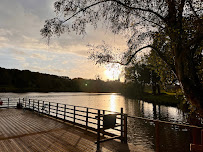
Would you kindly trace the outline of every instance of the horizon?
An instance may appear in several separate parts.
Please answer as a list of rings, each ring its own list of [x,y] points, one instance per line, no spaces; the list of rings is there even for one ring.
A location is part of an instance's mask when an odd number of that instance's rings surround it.
[[[38,73],[48,75],[62,77],[67,77],[72,80],[74,79],[78,79],[91,80],[97,80],[97,78],[92,78],[94,79],[89,78],[91,79],[87,78],[79,77],[70,78],[69,76],[59,75],[52,74],[46,73],[44,73],[32,71],[28,69],[20,70],[21,69],[12,68],[8,68],[0,67],[1,68],[8,70],[15,70],[24,71],[28,71],[34,73]],[[110,80],[111,79],[104,80],[99,78],[99,80],[106,82],[113,81],[118,81],[122,83],[122,81],[118,80],[120,79]]]

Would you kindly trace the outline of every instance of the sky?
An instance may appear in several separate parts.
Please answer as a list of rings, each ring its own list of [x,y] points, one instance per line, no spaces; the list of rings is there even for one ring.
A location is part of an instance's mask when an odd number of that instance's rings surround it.
[[[126,48],[126,39],[121,35],[115,35],[101,26],[96,30],[90,26],[87,27],[87,35],[84,36],[78,35],[72,32],[68,34],[64,34],[60,37],[56,37],[52,38],[49,45],[47,44],[47,40],[40,35],[40,30],[43,26],[45,20],[55,17],[53,6],[55,0],[1,0],[0,11],[0,67],[11,69],[28,70],[36,72],[51,74],[62,76],[67,76],[71,78],[75,78],[79,77],[89,79],[94,79],[98,74],[102,80],[112,79],[116,79],[119,72],[109,66],[101,66],[97,65],[92,61],[88,60],[88,49],[87,44],[92,44],[97,45],[101,44],[104,39],[106,43],[122,50]]]

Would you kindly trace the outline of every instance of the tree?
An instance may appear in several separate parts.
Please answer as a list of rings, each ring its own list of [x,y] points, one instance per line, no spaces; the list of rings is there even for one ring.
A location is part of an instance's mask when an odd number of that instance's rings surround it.
[[[125,79],[128,81],[135,81],[141,85],[142,87],[143,85],[143,92],[144,90],[145,85],[151,85],[152,89],[152,93],[154,94],[160,94],[160,88],[159,81],[160,83],[160,78],[155,71],[145,64],[143,63],[134,63],[132,66],[128,67],[125,68]],[[157,90],[157,93],[156,92]]]
[[[173,72],[178,79],[185,96],[190,103],[194,105],[199,114],[203,116],[203,93],[202,75],[203,71],[202,69],[203,65],[202,60],[202,40],[203,36],[202,21],[202,4],[201,0],[123,0],[58,0],[54,3],[55,11],[57,16],[55,18],[45,21],[44,27],[41,31],[41,35],[50,39],[52,35],[60,36],[62,33],[67,32],[74,31],[79,34],[85,34],[86,25],[89,23],[96,28],[101,18],[103,22],[108,22],[107,26],[116,34],[120,32],[126,32],[129,38],[127,43],[129,48],[123,55],[122,61],[116,61],[114,57],[106,51],[107,49],[103,46],[104,54],[98,53],[93,54],[91,58],[95,59],[97,63],[110,62],[116,62],[124,65],[128,65],[136,55],[139,52],[147,48],[151,48],[168,66]]]
[[[166,87],[168,85],[172,85],[176,83],[177,83],[177,79],[174,74],[173,72],[161,58],[154,53],[156,52],[150,52],[150,54],[146,56],[145,56],[147,64],[149,65],[150,69],[155,71],[156,74],[160,76],[160,80],[163,86]]]

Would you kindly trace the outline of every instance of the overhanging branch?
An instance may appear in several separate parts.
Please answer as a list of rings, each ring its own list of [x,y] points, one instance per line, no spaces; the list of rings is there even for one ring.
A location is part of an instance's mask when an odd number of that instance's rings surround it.
[[[158,49],[150,45],[150,46],[159,56],[171,69],[174,73],[175,74],[176,73],[175,66],[169,62],[162,52]]]
[[[125,4],[118,0],[109,0],[115,2],[116,2],[116,3],[121,5],[129,9],[134,10],[139,10],[145,12],[149,12],[155,15],[161,19],[161,20],[165,21],[165,18],[156,12],[154,12],[154,11],[150,9],[146,9],[134,7],[129,6]]]
[[[146,48],[150,48],[155,51],[164,62],[172,69],[174,73],[176,72],[175,69],[174,65],[170,64],[169,62],[161,51],[151,45],[146,45],[148,46],[145,46],[139,49],[132,54],[126,63],[119,62],[117,61],[113,61],[113,63],[118,63],[122,65],[126,65],[125,66],[129,64],[138,52],[139,52]]]
[[[129,6],[125,4],[120,1],[116,0],[102,0],[104,1],[100,1],[90,5],[84,8],[82,8],[71,16],[63,21],[62,23],[65,23],[66,22],[80,13],[83,12],[89,8],[90,8],[99,4],[106,2],[114,2],[126,8],[133,10],[139,10],[145,12],[149,12],[155,15],[161,19],[161,20],[165,21],[165,18],[156,12],[154,12],[154,11],[150,9],[146,9],[134,7]]]

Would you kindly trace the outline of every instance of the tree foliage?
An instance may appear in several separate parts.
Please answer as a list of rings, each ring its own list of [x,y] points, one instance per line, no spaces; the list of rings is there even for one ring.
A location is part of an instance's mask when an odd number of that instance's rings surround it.
[[[120,92],[120,89],[122,85],[122,83],[117,81],[113,81],[105,82],[99,79],[95,80],[90,80],[79,78],[70,79],[69,77],[52,75],[39,73],[37,72],[33,72],[26,70],[22,70],[22,71],[15,69],[8,69],[0,68],[0,92],[31,92],[35,91],[40,92],[89,92]]]
[[[143,88],[142,90],[144,91],[144,87],[147,86],[145,85],[151,86],[153,95],[154,94],[160,94],[160,76],[155,72],[154,68],[153,68],[145,63],[146,64],[142,63],[138,62],[139,63],[135,63],[131,66],[125,68],[125,79],[128,81],[133,82],[137,82],[137,84],[139,83]],[[157,89],[157,93],[156,91]]]
[[[150,54],[145,56],[146,60],[146,62],[151,70],[152,70],[160,77],[160,81],[164,88],[165,87],[168,85],[175,85],[173,84],[178,83],[178,81],[176,77],[170,67],[158,56],[156,54],[153,50],[151,53],[150,51]]]
[[[202,37],[203,39],[202,20],[203,8],[201,0],[122,0],[57,0],[54,4],[56,14],[55,18],[46,21],[44,27],[41,31],[42,36],[49,38],[54,35],[60,36],[62,33],[67,32],[74,31],[79,34],[85,34],[85,30],[88,23],[95,27],[102,22],[116,34],[121,32],[125,33],[128,38],[127,44],[128,48],[120,61],[115,60],[114,56],[105,51],[105,50],[109,50],[104,47],[104,55],[99,54],[95,54],[91,57],[100,62],[116,62],[127,66],[135,56],[136,58],[136,54],[144,49],[149,48],[157,54],[167,65],[173,72],[180,83],[186,97],[202,117],[203,115],[203,107],[202,64]]]

